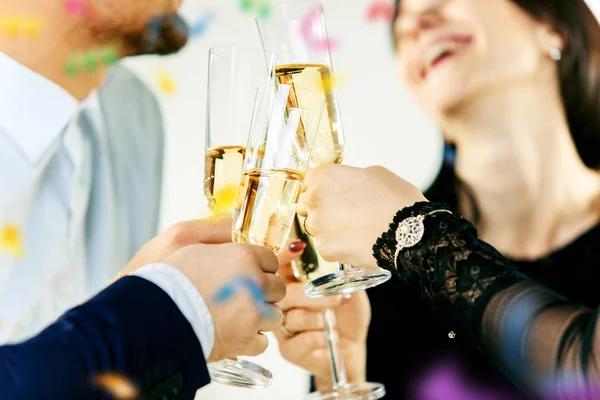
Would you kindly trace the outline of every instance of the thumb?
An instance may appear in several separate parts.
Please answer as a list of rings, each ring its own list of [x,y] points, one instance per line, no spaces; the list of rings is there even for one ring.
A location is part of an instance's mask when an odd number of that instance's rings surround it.
[[[278,254],[279,267],[278,274],[284,281],[289,282],[296,282],[297,280],[294,275],[292,268],[291,261],[301,256],[303,252],[306,247],[306,243],[301,241],[293,240],[287,243],[289,244]]]

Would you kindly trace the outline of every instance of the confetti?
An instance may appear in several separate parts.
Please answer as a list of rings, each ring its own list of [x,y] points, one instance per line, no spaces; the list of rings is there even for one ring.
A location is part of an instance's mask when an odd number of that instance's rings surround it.
[[[139,395],[139,391],[135,385],[128,379],[118,374],[103,374],[97,376],[94,380],[97,385],[98,386],[112,394],[115,398],[123,400],[136,399]]]
[[[269,0],[240,0],[239,4],[242,11],[246,12],[250,12],[254,11],[258,14],[263,18],[267,18],[270,14],[271,6]]]
[[[176,88],[175,81],[171,73],[164,70],[159,70],[157,74],[158,78],[158,84],[160,91],[164,93],[169,95],[174,93]]]
[[[417,390],[415,398],[419,400],[473,399],[482,400],[510,400],[511,397],[499,389],[483,388],[470,383],[461,377],[459,373],[460,369],[455,363],[448,362],[439,364],[431,370],[429,370],[416,386]]]
[[[320,9],[318,8],[306,15],[302,22],[300,27],[302,35],[312,48],[321,51],[326,51],[334,49],[338,46],[337,42],[331,39],[327,40],[324,38],[315,37],[314,33],[315,27],[320,31],[322,30],[320,26],[322,13]]]
[[[235,208],[237,204],[237,200],[239,189],[239,184],[231,184],[218,189],[220,190],[215,191],[213,199],[215,204],[216,213],[219,215],[232,215]]]
[[[5,224],[0,231],[0,252],[6,252],[10,253],[13,257],[18,258],[23,257],[24,253],[22,242],[22,237],[20,229],[16,225],[12,224]]]
[[[367,18],[370,22],[374,22],[380,19],[386,22],[391,22],[394,16],[394,5],[391,3],[383,1],[376,1],[370,5],[367,14]]]
[[[330,92],[336,89],[341,85],[347,81],[347,76],[345,75],[329,75],[331,76],[325,78],[320,82],[322,91],[325,92]]]
[[[82,3],[80,0],[65,0],[64,4],[67,11],[71,14],[78,16],[87,17],[91,17],[91,11],[87,5]]]
[[[244,289],[249,292],[255,304],[263,316],[270,319],[273,315],[272,310],[265,304],[264,299],[265,299],[264,292],[255,280],[249,277],[242,277],[235,279],[228,284],[219,289],[214,296],[214,301],[218,303],[223,303],[233,298],[238,291]]]
[[[73,76],[80,72],[83,69],[89,72],[93,72],[101,66],[109,66],[118,61],[118,49],[114,46],[109,46],[105,47],[99,48],[83,53],[74,53],[69,56],[65,67],[65,71],[68,76]]]
[[[22,35],[30,39],[34,39],[38,38],[43,26],[43,20],[40,18],[26,18],[4,15],[0,15],[0,35],[15,39]]]
[[[214,12],[210,11],[205,13],[203,17],[198,20],[190,25],[189,34],[191,38],[202,36],[206,31],[209,24],[213,21],[215,16]]]

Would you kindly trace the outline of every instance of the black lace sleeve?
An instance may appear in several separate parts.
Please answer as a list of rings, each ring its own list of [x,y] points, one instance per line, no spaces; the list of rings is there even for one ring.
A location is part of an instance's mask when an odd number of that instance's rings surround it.
[[[425,233],[421,241],[413,247],[401,250],[396,260],[396,230],[401,221],[409,217],[428,214],[436,210],[447,209],[443,204],[423,202],[399,211],[390,225],[390,229],[379,238],[373,248],[379,266],[390,271],[409,285],[418,285],[423,295],[440,316],[450,321],[471,337],[472,342],[520,386],[544,398],[553,399],[600,399],[600,325],[597,312],[569,303],[566,299],[521,274],[515,267],[490,245],[478,239],[476,230],[470,222],[446,212],[439,212],[426,216],[424,220]]]

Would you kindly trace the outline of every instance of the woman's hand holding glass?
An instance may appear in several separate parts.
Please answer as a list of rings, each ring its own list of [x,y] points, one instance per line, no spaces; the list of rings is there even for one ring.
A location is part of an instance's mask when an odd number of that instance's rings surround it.
[[[318,390],[326,390],[333,386],[330,362],[330,355],[326,337],[323,310],[330,307],[335,310],[340,349],[345,360],[347,377],[349,382],[364,382],[366,378],[366,340],[371,314],[368,298],[365,291],[356,292],[349,297],[331,296],[320,298],[309,298],[304,291],[304,284],[297,281],[293,274],[290,264],[280,264],[279,275],[283,278],[287,285],[286,297],[278,304],[284,313],[285,325],[294,335],[290,336],[279,330],[274,332],[279,342],[280,352],[285,359],[309,371],[315,378],[316,385]]]
[[[376,267],[376,261],[373,255],[372,248],[378,237],[387,230],[397,211],[420,201],[427,201],[419,189],[383,167],[359,168],[341,165],[325,165],[309,170],[305,180],[305,190],[300,199],[297,211],[299,215],[307,216],[305,224],[307,231],[314,236],[319,253],[327,260],[336,260],[353,265],[364,267]]]

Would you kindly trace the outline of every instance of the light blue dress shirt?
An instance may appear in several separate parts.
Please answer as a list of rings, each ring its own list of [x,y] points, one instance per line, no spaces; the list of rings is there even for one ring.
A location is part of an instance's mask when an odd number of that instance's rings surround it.
[[[109,73],[106,84],[80,105],[64,90],[0,52],[0,234],[5,226],[16,226],[21,235],[22,257],[4,247],[0,254],[0,343],[19,341],[36,333],[67,309],[83,301],[106,285],[133,256],[142,245],[156,234],[159,214],[164,138],[160,106],[148,88],[126,68],[116,65]],[[168,292],[193,325],[208,357],[214,340],[212,321],[206,305],[196,289],[183,274],[170,266],[147,266],[135,274],[152,281]]]

